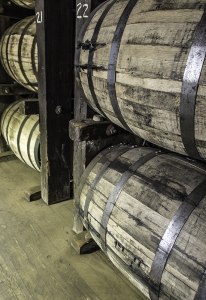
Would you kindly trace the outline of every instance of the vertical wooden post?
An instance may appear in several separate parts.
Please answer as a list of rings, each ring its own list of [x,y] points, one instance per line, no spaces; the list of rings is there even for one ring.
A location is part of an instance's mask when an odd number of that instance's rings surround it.
[[[40,0],[36,0],[37,34],[38,56],[39,60],[38,71],[39,95],[40,112],[41,172],[41,187],[43,200],[48,204],[56,203],[70,198],[71,155],[72,148],[72,144],[69,138],[68,127],[71,116],[73,92],[73,63],[74,47],[73,8],[73,1]]]
[[[74,193],[74,197],[75,199],[76,189],[79,184],[80,178],[84,170],[86,153],[86,142],[74,142],[74,152],[73,171]],[[80,31],[86,20],[88,16],[91,11],[92,0],[76,0],[76,25],[75,44],[75,48],[77,47],[78,37]],[[75,80],[74,103],[74,119],[82,119],[87,117],[87,106],[84,95],[78,84],[77,79],[76,81],[77,75],[77,70],[75,66]],[[81,233],[83,230],[83,226],[79,216],[79,213],[74,205],[74,213],[73,230],[77,233]]]
[[[81,176],[85,168],[86,162],[86,142],[74,142],[74,155],[73,170],[74,192],[74,197],[75,199],[76,190],[79,184]],[[76,41],[75,46],[77,46],[78,36],[82,27],[86,21],[91,11],[100,4],[106,0],[76,0],[76,34],[75,39]],[[84,94],[78,84],[77,70],[75,67],[75,86],[74,109],[74,119],[83,119],[88,117],[88,106],[87,106]],[[75,206],[74,211],[74,215],[73,230],[77,233],[81,233],[83,230],[83,226],[79,216],[78,211]]]

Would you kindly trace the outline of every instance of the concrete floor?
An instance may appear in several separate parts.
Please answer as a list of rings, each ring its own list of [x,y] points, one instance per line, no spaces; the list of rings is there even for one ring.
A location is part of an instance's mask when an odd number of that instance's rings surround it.
[[[24,191],[31,187],[40,184],[40,174],[17,159],[6,162],[0,162],[0,300],[9,300],[13,299],[26,300],[47,300],[51,299],[60,300],[91,300],[95,299],[104,300],[141,300],[145,299],[124,277],[111,263],[101,250],[94,253],[79,256],[70,245],[72,233],[72,219],[73,201],[67,201],[56,205],[48,206],[41,200],[30,203],[24,198]]]

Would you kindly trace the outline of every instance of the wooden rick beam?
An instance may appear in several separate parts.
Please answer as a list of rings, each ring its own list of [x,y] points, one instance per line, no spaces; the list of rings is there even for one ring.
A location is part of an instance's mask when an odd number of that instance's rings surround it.
[[[71,160],[72,144],[69,138],[68,128],[71,117],[73,92],[73,62],[74,48],[73,37],[74,33],[73,22],[73,1],[40,0],[36,0],[37,43],[38,47],[38,57],[39,61],[38,70],[38,82],[39,84],[38,91],[40,119],[41,167],[41,190],[42,198],[47,204],[51,204],[66,200],[71,197],[70,179],[71,177]]]
[[[75,45],[75,49],[76,47],[74,66],[75,64],[75,80],[74,103],[74,118],[77,120],[81,120],[87,118],[93,114],[89,112],[84,93],[80,85],[79,86],[80,81],[78,77],[78,55],[77,51],[81,51],[77,49],[79,43],[83,37],[82,34],[83,26],[88,20],[89,15],[93,9],[99,5],[99,4],[104,2],[104,0],[76,0],[76,24]],[[83,173],[86,163],[86,156],[87,148],[86,141],[74,141],[73,177],[74,185],[74,199],[75,195],[76,189],[79,184],[81,176]],[[73,229],[77,234],[83,232],[83,226],[80,219],[78,211],[74,207],[74,216]]]

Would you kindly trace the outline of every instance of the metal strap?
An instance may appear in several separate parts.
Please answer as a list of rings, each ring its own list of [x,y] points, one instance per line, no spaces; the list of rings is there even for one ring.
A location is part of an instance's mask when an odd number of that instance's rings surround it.
[[[20,156],[23,162],[26,163],[26,162],[23,157],[21,152],[20,145],[20,139],[22,131],[23,128],[25,124],[30,117],[28,114],[28,117],[27,115],[21,124],[18,132],[17,139],[17,148]]]
[[[115,83],[116,81],[116,68],[119,50],[122,38],[126,24],[131,13],[138,0],[130,0],[127,5],[122,14],[120,18],[116,29],[114,35],[111,46],[108,68],[107,85],[111,103],[112,106],[117,118],[121,123],[125,129],[132,133],[133,133],[125,121],[122,115],[117,99]]]
[[[9,35],[7,40],[6,49],[6,60],[8,67],[8,69],[4,63],[4,65],[7,70],[9,69],[11,73],[11,74],[8,75],[13,76],[13,79],[19,83],[21,86],[21,83],[15,75],[12,70],[9,62],[8,56],[8,52],[9,42],[12,34],[14,30],[19,24],[21,22],[17,22],[10,30]],[[6,32],[4,38],[5,38],[7,31]],[[2,42],[2,46],[3,48],[3,44]]]
[[[40,142],[40,134],[39,134],[36,140],[34,150],[35,161],[37,165],[39,168],[39,170],[36,168],[37,171],[41,171],[40,160],[40,146],[39,148]]]
[[[31,54],[32,68],[37,81],[38,83],[38,73],[36,68],[35,57],[35,47],[37,43],[37,36],[35,36],[33,42],[31,52]]]
[[[34,91],[38,92],[38,90],[35,86],[36,84],[31,83],[28,78],[23,67],[21,54],[21,50],[23,39],[25,35],[27,30],[31,24],[35,22],[36,18],[36,16],[27,24],[22,32],[19,42],[18,49],[18,58],[20,69],[28,85],[32,87],[34,90]]]
[[[98,183],[109,166],[112,162],[113,162],[120,156],[126,152],[132,147],[130,146],[124,146],[123,147],[119,147],[114,151],[112,151],[111,155],[110,153],[103,158],[101,162],[102,164],[93,182],[90,187],[90,189],[87,195],[84,208],[84,219],[87,225],[88,221],[87,222],[88,211],[89,205],[92,198],[93,193]]]
[[[86,32],[87,28],[89,25],[92,19],[98,10],[110,0],[106,0],[108,1],[104,2],[98,6],[92,11],[82,27],[78,36],[78,38],[77,42],[78,42],[82,43],[83,41],[84,36]],[[77,49],[76,48],[75,55],[75,60],[76,72],[77,78],[80,79],[80,62],[81,48]],[[80,83],[81,85],[81,80]],[[82,86],[81,87],[82,89]]]
[[[4,111],[3,116],[1,122],[1,130],[3,131],[5,119],[8,113],[13,107],[19,103],[23,102],[21,101],[23,100],[18,100],[14,102]],[[7,139],[7,137],[3,137],[6,139]]]
[[[150,292],[149,292],[151,300],[158,300],[160,291],[161,281],[162,275],[166,265],[169,256],[178,236],[191,214],[206,194],[206,178],[186,197],[184,201],[181,205],[172,219],[165,232],[159,245],[153,262],[151,268],[149,276],[150,278]]]
[[[36,169],[36,167],[33,162],[32,162],[30,153],[31,139],[33,134],[35,130],[39,124],[39,119],[34,125],[29,135],[28,141],[27,144],[27,151],[29,160],[33,167]]]
[[[94,102],[97,108],[104,117],[107,118],[107,117],[100,106],[96,95],[94,90],[94,86],[92,78],[92,69],[94,53],[94,50],[90,50],[89,52],[88,63],[87,73],[88,81],[89,88]],[[113,0],[105,9],[99,19],[97,23],[91,40],[91,44],[92,44],[96,43],[101,27],[102,24],[109,11],[113,5],[116,1],[117,0]]]
[[[194,298],[194,300],[205,300],[206,298],[206,271],[205,271],[199,285],[198,289]]]
[[[85,170],[82,176],[81,177],[80,183],[77,189],[77,191],[75,195],[75,204],[77,209],[79,209],[80,195],[82,191],[84,185],[89,174],[98,162],[102,162],[101,161],[105,155],[106,155],[114,150],[120,146],[118,145],[117,145],[107,148],[98,154],[89,164]]]
[[[186,151],[188,155],[197,159],[203,160],[200,155],[195,144],[195,134],[194,121],[196,100],[198,85],[204,62],[205,58],[206,50],[206,9],[203,14],[200,22],[197,26],[193,41],[188,58],[184,74],[181,92],[180,109],[180,125],[182,141],[184,145]]]
[[[149,161],[153,158],[157,156],[166,153],[162,152],[162,153],[158,151],[152,151],[139,159],[126,170],[121,177],[116,185],[109,198],[105,207],[101,221],[100,232],[100,237],[101,243],[103,250],[106,250],[106,235],[108,222],[114,207],[124,187],[130,178],[138,169]]]
[[[9,125],[15,113],[18,111],[19,107],[18,108],[14,110],[8,121],[5,133],[6,137],[7,143],[9,142],[8,135]]]

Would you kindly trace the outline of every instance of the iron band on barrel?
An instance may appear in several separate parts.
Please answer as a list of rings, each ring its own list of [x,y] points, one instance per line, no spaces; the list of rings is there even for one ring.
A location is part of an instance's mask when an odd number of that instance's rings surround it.
[[[17,147],[19,154],[21,157],[24,163],[26,163],[21,153],[20,144],[20,139],[22,131],[23,128],[25,124],[30,117],[29,115],[27,116],[26,116],[22,123],[21,124],[21,125],[18,132],[17,141]]]
[[[27,30],[31,24],[35,22],[36,18],[35,16],[25,27],[22,33],[19,41],[18,50],[18,56],[20,69],[28,85],[32,87],[36,93],[37,91],[38,93],[38,89],[35,86],[35,84],[31,83],[28,78],[23,67],[22,62],[21,49],[24,36],[25,35]]]
[[[150,296],[151,300],[158,300],[159,298],[160,288],[162,275],[166,265],[169,256],[177,238],[181,231],[191,214],[200,202],[206,195],[206,178],[189,194],[181,205],[172,219],[169,225],[164,234],[160,243],[154,259],[149,276],[150,276]]]
[[[130,178],[138,169],[149,161],[153,158],[159,155],[164,154],[163,152],[156,151],[152,151],[154,152],[151,152],[145,156],[139,159],[124,172],[111,194],[107,202],[101,221],[100,231],[100,235],[101,243],[103,250],[106,250],[106,234],[108,222],[116,202],[118,200],[119,196],[123,189],[126,184]]]
[[[95,14],[100,8],[101,7],[106,4],[106,2],[108,2],[108,0],[105,2],[101,4],[92,11],[82,27],[80,32],[78,36],[78,41],[76,42],[83,42],[83,39],[86,31],[92,19]],[[75,62],[76,70],[75,75],[77,81],[79,79],[78,83],[81,90],[83,94],[85,99],[86,99],[86,97],[83,90],[80,78],[80,60],[81,48],[75,50]],[[87,103],[91,108],[93,111],[93,108],[88,104],[88,100]]]
[[[32,165],[35,169],[37,169],[33,162],[32,161],[30,153],[31,139],[33,134],[35,130],[39,124],[39,119],[34,125],[29,135],[27,146],[27,151],[29,160]],[[36,163],[39,167],[40,169],[40,165],[38,160],[37,159]]]
[[[11,68],[8,57],[8,52],[9,42],[14,29],[18,26],[19,22],[18,22],[14,25],[13,29],[10,30],[6,45],[6,59],[8,66],[9,69],[12,75],[16,82],[18,82],[21,86],[21,84],[15,75]],[[5,37],[5,33],[3,37],[4,39]],[[2,43],[2,47],[3,49],[3,45]],[[7,67],[4,68],[7,69]],[[3,56],[1,57],[3,58]],[[3,61],[3,59],[1,60]]]
[[[121,41],[124,31],[126,24],[131,13],[138,0],[130,0],[127,5],[122,14],[120,18],[116,29],[114,35],[112,42],[109,60],[108,68],[107,85],[111,103],[117,118],[121,123],[125,129],[132,133],[133,133],[125,121],[120,110],[119,104],[118,104],[115,85],[116,79],[116,68],[119,50]]]
[[[197,159],[202,159],[198,152],[197,148],[195,144],[195,130],[194,126],[195,108],[198,85],[201,73],[205,58],[206,50],[206,10],[205,10],[202,17],[200,22],[197,26],[195,34],[188,58],[186,68],[184,73],[181,93],[180,110],[180,125],[182,141],[184,145],[186,151],[188,155]]]
[[[121,146],[123,147],[119,147],[114,151],[112,151],[110,159],[107,154],[101,161],[102,165],[92,184],[91,183],[90,189],[85,202],[84,213],[84,219],[87,223],[88,210],[89,206],[94,190],[96,187],[99,181],[111,163],[115,161],[115,160],[126,152],[128,151],[131,146]]]
[[[75,206],[76,204],[77,209],[79,209],[79,206],[80,194],[84,185],[89,174],[95,166],[100,160],[101,163],[101,159],[106,155],[118,147],[120,146],[118,145],[117,145],[107,148],[98,154],[90,163],[85,170],[82,176],[81,177],[80,184],[79,184],[75,201]]]
[[[92,69],[94,53],[94,50],[89,50],[88,64],[87,75],[88,79],[88,83],[92,97],[96,106],[102,115],[106,118],[107,118],[105,114],[100,106],[96,95],[94,90],[94,86],[92,78]],[[96,43],[99,33],[101,26],[106,16],[113,5],[116,1],[117,0],[114,0],[109,4],[107,6],[100,17],[96,25],[91,41],[92,44]]]

